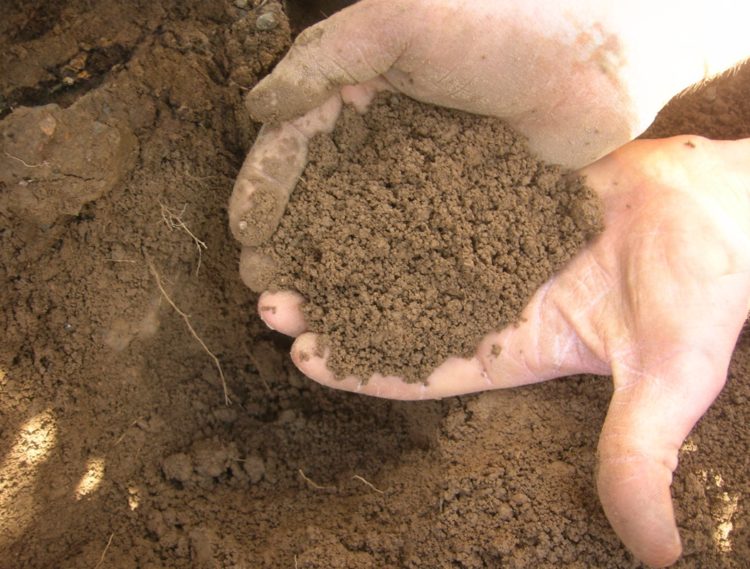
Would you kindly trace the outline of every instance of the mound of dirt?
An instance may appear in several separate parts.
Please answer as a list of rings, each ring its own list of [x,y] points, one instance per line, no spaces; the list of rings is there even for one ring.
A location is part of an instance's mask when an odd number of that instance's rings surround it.
[[[382,95],[363,116],[347,107],[331,135],[318,135],[311,143],[309,164],[275,235],[259,252],[270,255],[279,269],[269,289],[296,289],[309,300],[303,307],[311,331],[321,333],[320,344],[331,348],[330,368],[340,375],[351,374],[367,380],[375,372],[423,382],[437,366],[451,356],[469,356],[484,334],[514,322],[536,289],[564,264],[586,240],[602,230],[603,208],[596,195],[579,180],[567,182],[561,168],[543,164],[531,155],[523,139],[498,120],[425,105],[403,97]]]

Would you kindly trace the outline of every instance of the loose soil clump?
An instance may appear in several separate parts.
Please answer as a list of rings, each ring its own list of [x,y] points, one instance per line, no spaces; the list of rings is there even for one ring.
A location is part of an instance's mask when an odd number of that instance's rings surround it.
[[[562,168],[544,164],[531,155],[524,140],[501,121],[421,104],[404,97],[381,96],[364,116],[347,107],[334,132],[316,137],[311,144],[310,162],[275,236],[261,251],[270,254],[279,268],[270,289],[296,289],[310,301],[303,308],[311,330],[321,334],[320,345],[332,347],[330,365],[340,376],[351,374],[367,380],[373,373],[403,377],[408,381],[426,380],[433,369],[451,356],[469,356],[483,335],[517,321],[521,311],[538,287],[560,269],[586,240],[602,230],[603,209],[597,195],[579,179],[568,181]]]

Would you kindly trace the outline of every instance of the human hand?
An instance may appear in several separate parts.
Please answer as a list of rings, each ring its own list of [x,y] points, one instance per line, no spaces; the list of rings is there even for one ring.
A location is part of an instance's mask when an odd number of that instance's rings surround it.
[[[537,292],[521,315],[525,322],[485,336],[472,359],[452,358],[436,369],[425,384],[406,384],[398,378],[374,376],[365,384],[352,376],[338,382],[326,366],[327,356],[317,357],[317,337],[308,331],[299,306],[303,300],[293,292],[265,293],[260,300],[260,314],[271,327],[297,338],[291,352],[295,364],[309,377],[331,387],[392,399],[426,399],[529,384],[578,373],[613,375],[615,390],[599,442],[597,483],[603,507],[616,532],[641,560],[652,565],[667,566],[682,552],[669,490],[681,443],[724,386],[731,353],[750,309],[750,157],[750,140],[716,143],[693,135],[669,139],[634,141],[579,172],[605,203],[605,232],[587,245],[563,269]]]
[[[302,33],[286,57],[248,94],[247,105],[253,118],[265,124],[238,177],[230,204],[229,215],[232,232],[245,248],[259,246],[273,234],[306,163],[308,139],[316,133],[332,130],[343,102],[351,102],[362,112],[378,90],[397,90],[420,101],[502,118],[528,138],[530,148],[543,160],[575,169],[587,165],[640,134],[670,97],[691,84],[747,55],[744,29],[728,29],[743,19],[727,17],[734,8],[729,0],[716,0],[708,12],[690,3],[675,6],[638,0],[629,2],[600,2],[593,0],[564,0],[552,3],[541,0],[476,0],[468,3],[451,0],[363,0]],[[246,265],[260,262],[250,250],[245,252]],[[740,43],[726,46],[731,39]]]

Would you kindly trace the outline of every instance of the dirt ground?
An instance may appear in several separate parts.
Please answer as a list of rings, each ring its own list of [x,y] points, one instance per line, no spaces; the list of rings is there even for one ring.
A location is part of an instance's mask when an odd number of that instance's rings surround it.
[[[403,403],[372,399],[325,389],[299,375],[286,356],[290,341],[263,327],[255,312],[256,296],[241,283],[237,271],[239,250],[227,227],[227,205],[234,178],[258,128],[245,115],[242,96],[286,52],[294,28],[273,1],[253,10],[253,1],[203,0],[177,1],[5,0],[0,28],[0,502],[0,568],[405,568],[640,567],[607,525],[593,486],[596,441],[612,390],[609,378],[580,376],[531,387],[433,402]],[[724,392],[686,440],[672,487],[686,554],[675,567],[744,568],[750,555],[750,385],[750,335],[740,338]],[[648,133],[653,136],[692,133],[727,139],[750,136],[750,67],[678,99]],[[226,406],[218,369],[160,290],[150,264],[160,276],[163,288],[220,362],[232,401]]]

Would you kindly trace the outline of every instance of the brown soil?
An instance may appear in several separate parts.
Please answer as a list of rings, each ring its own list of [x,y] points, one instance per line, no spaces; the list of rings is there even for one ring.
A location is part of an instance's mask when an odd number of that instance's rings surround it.
[[[309,301],[302,307],[311,331],[321,333],[320,345],[331,347],[330,368],[342,376],[352,374],[365,380],[375,373],[423,382],[436,367],[451,356],[470,355],[486,333],[517,321],[521,311],[538,287],[562,267],[585,241],[603,228],[603,208],[596,195],[579,180],[567,184],[562,168],[545,165],[532,157],[523,140],[499,120],[424,105],[403,97],[382,95],[363,117],[347,107],[331,135],[320,135],[311,142],[309,164],[275,235],[261,253],[270,255],[278,269],[269,289],[296,289]]]
[[[592,482],[597,438],[612,389],[609,378],[585,376],[525,388],[433,402],[403,403],[365,398],[322,388],[301,376],[288,361],[288,341],[264,328],[255,313],[256,298],[236,275],[239,252],[227,227],[226,208],[234,177],[258,128],[246,118],[241,97],[289,47],[290,28],[279,11],[275,30],[257,31],[258,11],[243,11],[222,0],[111,2],[30,0],[7,2],[0,25],[0,112],[3,136],[0,165],[0,547],[1,568],[342,567],[639,567],[605,522]],[[727,387],[683,446],[673,488],[686,554],[676,567],[745,567],[750,556],[750,417],[750,335],[739,340]],[[682,98],[657,125],[659,135],[693,132],[720,138],[750,136],[750,68]],[[165,289],[223,365],[233,404],[224,406],[221,383],[213,362],[189,333],[182,318],[163,300],[145,257],[160,271]],[[207,247],[199,258],[196,242],[184,229],[169,229],[161,205],[170,208]],[[19,107],[57,104],[60,108],[26,111]]]

